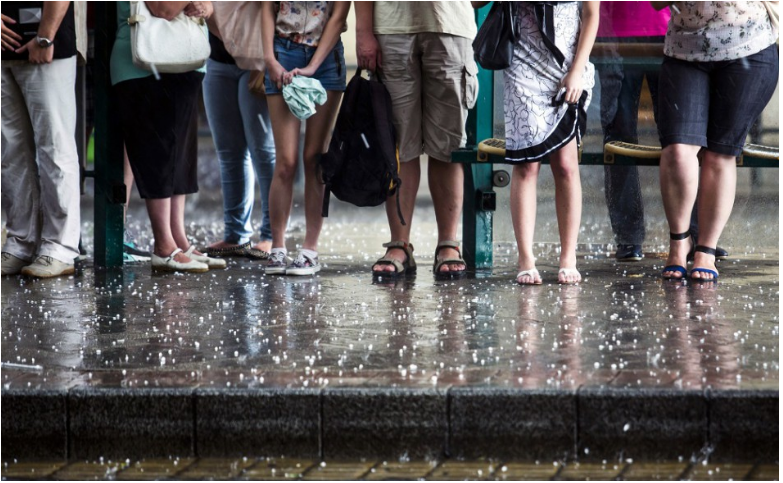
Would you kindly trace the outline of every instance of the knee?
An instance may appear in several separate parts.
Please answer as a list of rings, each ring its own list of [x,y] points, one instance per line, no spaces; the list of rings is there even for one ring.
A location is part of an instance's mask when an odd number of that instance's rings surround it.
[[[667,146],[662,150],[661,157],[661,164],[680,165],[691,163],[697,160],[698,147],[682,144],[672,144]]]
[[[527,179],[531,177],[537,177],[540,167],[540,163],[523,163],[514,166],[513,171],[513,176],[518,178]]]
[[[557,163],[551,165],[553,176],[559,179],[564,180],[570,180],[579,178],[579,167],[578,163]]]
[[[279,157],[275,165],[274,173],[274,177],[278,178],[279,181],[288,183],[293,181],[295,177],[296,173],[296,162],[280,162],[282,161]]]

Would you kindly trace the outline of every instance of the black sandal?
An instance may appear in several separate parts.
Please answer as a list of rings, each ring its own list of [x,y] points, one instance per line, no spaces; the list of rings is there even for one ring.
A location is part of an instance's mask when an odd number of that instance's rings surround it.
[[[395,259],[389,258],[385,255],[376,261],[374,265],[390,265],[394,267],[395,271],[385,271],[373,270],[373,277],[376,277],[387,280],[394,280],[405,277],[409,275],[415,275],[417,269],[415,260],[413,257],[414,248],[412,244],[402,241],[392,241],[383,244],[383,248],[387,248],[387,256],[389,249],[395,248],[403,250],[406,255],[406,259],[402,262]]]
[[[706,268],[695,267],[691,269],[690,276],[691,280],[699,282],[717,282],[719,277],[718,271]],[[717,249],[700,245],[695,246],[695,252],[699,252],[714,256],[716,255],[716,250]],[[701,273],[710,274],[714,277],[712,279],[696,278],[692,277],[694,273]]]

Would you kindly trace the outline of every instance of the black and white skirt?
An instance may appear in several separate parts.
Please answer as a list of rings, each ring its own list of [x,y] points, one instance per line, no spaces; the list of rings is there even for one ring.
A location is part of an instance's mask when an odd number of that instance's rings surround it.
[[[506,151],[506,162],[514,164],[537,161],[570,142],[575,136],[579,144],[586,128],[586,111],[591,99],[595,80],[594,66],[588,62],[583,75],[583,93],[578,103],[570,105],[561,101],[560,84],[573,62],[579,38],[580,28],[580,14],[577,2],[556,3],[553,8],[554,44],[565,58],[561,66],[545,43],[534,12],[534,6],[528,2],[516,2],[515,19],[519,34],[511,64],[504,72],[504,104]]]

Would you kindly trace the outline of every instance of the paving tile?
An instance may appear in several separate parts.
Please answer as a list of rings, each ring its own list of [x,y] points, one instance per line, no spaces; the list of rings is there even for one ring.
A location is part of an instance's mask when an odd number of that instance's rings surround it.
[[[43,390],[32,391],[12,389],[4,389],[1,396],[2,404],[2,461],[17,459],[67,459],[67,417],[66,392],[58,390],[53,391]]]
[[[599,463],[578,463],[573,463],[567,464],[560,473],[556,476],[555,480],[568,481],[606,481],[615,480],[625,467],[625,464],[609,463],[605,464]]]
[[[72,462],[55,473],[51,476],[52,479],[69,481],[76,480],[113,480],[119,472],[129,465],[124,461],[107,461],[102,462],[98,461]]]
[[[484,480],[491,479],[492,474],[498,469],[498,463],[484,460],[472,461],[465,461],[449,460],[443,462],[434,469],[426,478],[428,480],[436,480],[440,481],[447,480],[453,481],[460,480]]]
[[[37,480],[46,478],[67,464],[65,461],[40,460],[38,461],[4,461],[0,470],[0,474],[3,479],[14,479]]]
[[[373,481],[398,480],[417,480],[422,479],[432,471],[437,466],[437,462],[433,461],[383,462],[377,463],[363,479]]]
[[[326,459],[361,457],[431,459],[439,457],[444,453],[448,430],[446,395],[434,389],[333,388],[325,389],[322,395],[323,411],[323,451]]]
[[[495,479],[503,481],[534,481],[547,480],[551,479],[560,471],[561,467],[560,463],[555,464],[548,462],[531,463],[525,462],[507,462],[499,466],[496,470],[494,474]]]
[[[779,456],[779,391],[775,390],[734,391],[710,390],[708,394],[709,400],[709,433],[710,443],[715,447],[710,459],[716,461],[757,461],[768,462],[777,461]]]
[[[649,480],[658,481],[671,481],[678,480],[688,467],[688,463],[684,462],[634,462],[628,466],[622,475],[622,480],[635,481],[645,481]]]
[[[174,479],[196,461],[194,458],[161,458],[159,459],[149,459],[133,462],[116,475],[116,479],[125,481],[142,480],[151,480]]]
[[[699,463],[693,465],[689,472],[685,475],[684,479],[696,481],[724,481],[728,480],[739,481],[744,480],[750,473],[753,468],[753,464],[711,463],[703,464]]]
[[[192,391],[185,389],[102,389],[80,388],[69,392],[70,430],[70,457],[77,459],[111,458],[184,457],[192,456],[194,447],[194,415]]]
[[[747,480],[758,481],[773,481],[771,480],[779,481],[779,465],[766,464],[757,466],[748,477]]]
[[[233,480],[247,468],[251,467],[256,463],[256,459],[246,458],[199,458],[194,464],[190,465],[180,473],[177,474],[177,479],[186,480]]]
[[[375,462],[371,462],[348,461],[343,462],[339,461],[330,461],[328,462],[322,462],[312,467],[302,475],[302,480],[311,481],[358,480],[368,473],[375,464]]]
[[[659,389],[607,388],[588,388],[578,392],[579,438],[578,452],[580,459],[616,461],[620,459],[630,458],[650,460],[673,460],[683,456],[688,458],[707,444],[707,404],[702,392]]]
[[[267,458],[244,470],[240,476],[241,479],[248,480],[296,480],[301,478],[303,474],[319,462],[309,459],[285,458]]]
[[[197,452],[201,456],[248,456],[261,455],[311,457],[319,457],[320,411],[319,389],[267,389],[221,390],[201,389],[196,391]]]
[[[576,410],[576,393],[571,391],[524,390],[500,388],[453,388],[449,391],[450,405],[450,425],[451,429],[450,452],[455,458],[500,457],[535,460],[542,458],[565,457],[573,453],[575,448]]]

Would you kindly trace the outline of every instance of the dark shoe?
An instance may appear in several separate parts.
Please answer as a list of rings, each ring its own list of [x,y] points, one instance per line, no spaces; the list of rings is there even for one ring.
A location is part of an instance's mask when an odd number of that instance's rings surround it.
[[[693,281],[700,282],[717,282],[719,277],[718,271],[710,269],[701,267],[694,267],[691,271],[689,276]],[[695,247],[695,251],[697,251],[709,255],[716,256],[717,249],[712,248],[699,245]],[[693,275],[695,273],[709,274],[713,277],[711,279],[699,278],[694,278]]]
[[[642,250],[642,245],[621,244],[617,244],[617,250],[615,256],[616,259],[621,262],[627,262],[638,261],[642,260],[644,256]]]
[[[719,246],[715,248],[715,256],[716,260],[724,260],[728,258],[729,254],[727,250]],[[694,261],[695,247],[691,249],[688,255],[687,260],[690,262]]]
[[[246,243],[225,248],[214,248],[206,247],[198,251],[206,255],[211,257],[215,257],[242,256],[246,256],[246,250],[251,247],[251,243],[248,241]]]

